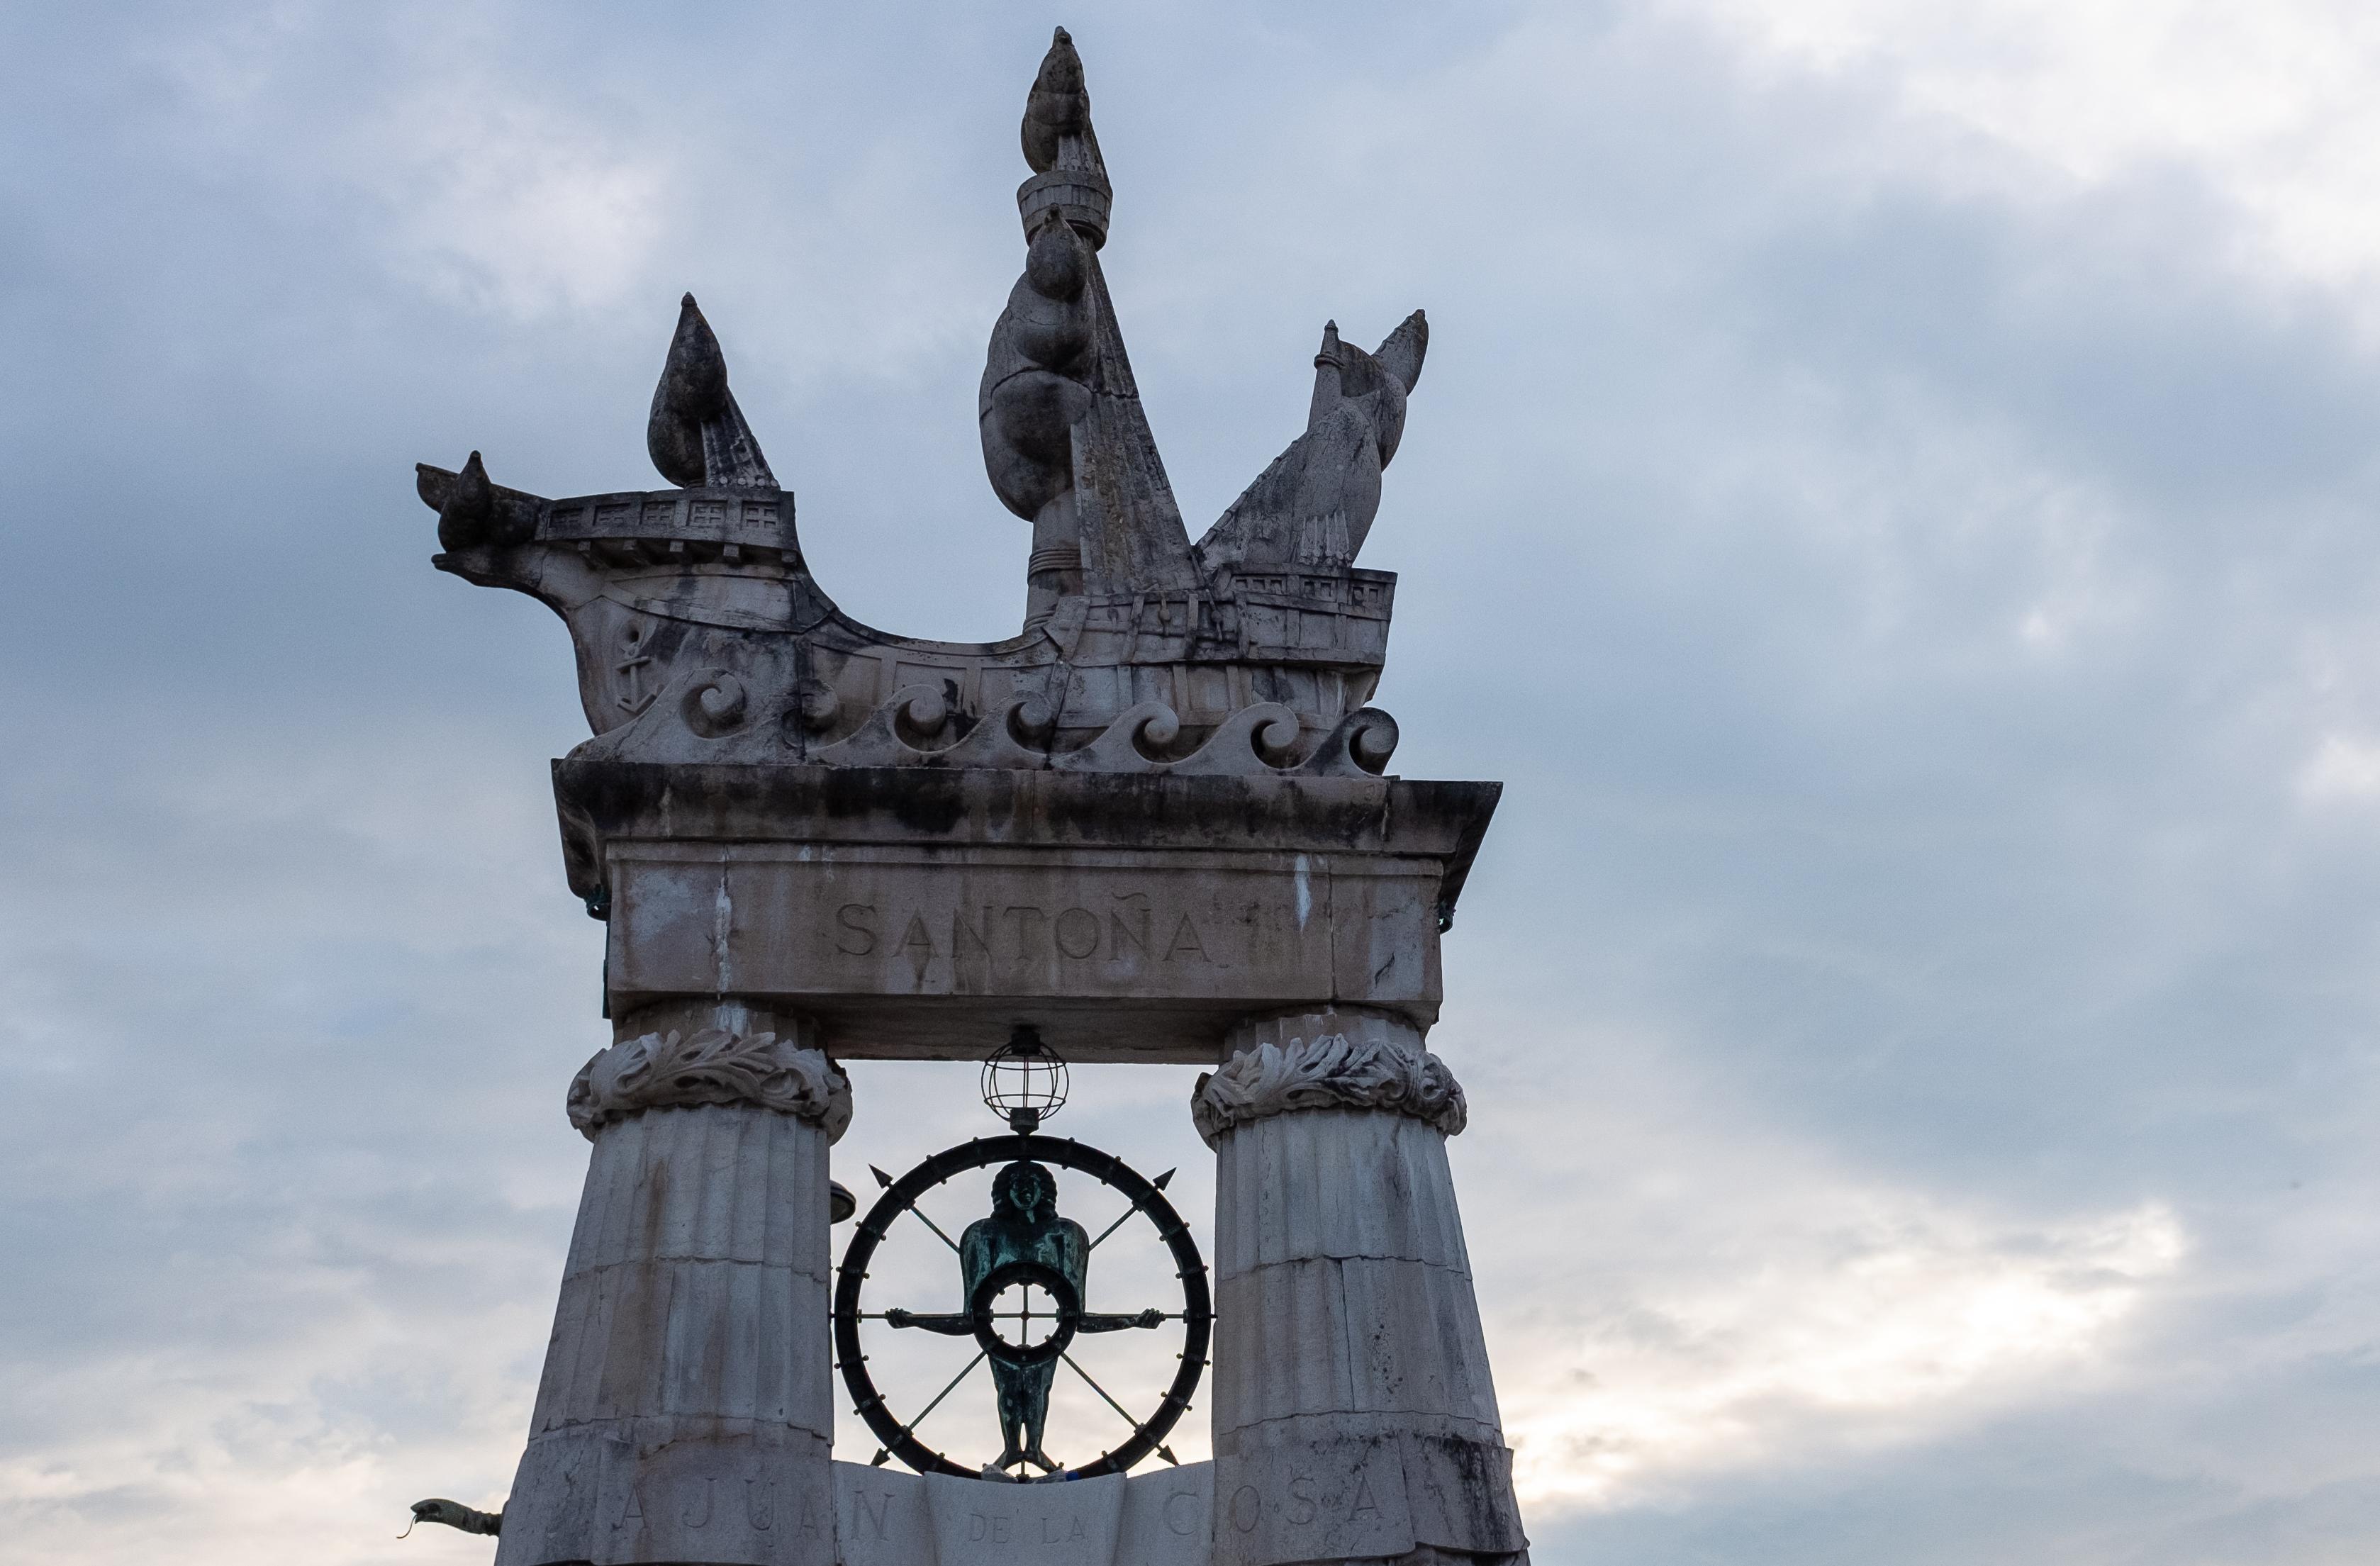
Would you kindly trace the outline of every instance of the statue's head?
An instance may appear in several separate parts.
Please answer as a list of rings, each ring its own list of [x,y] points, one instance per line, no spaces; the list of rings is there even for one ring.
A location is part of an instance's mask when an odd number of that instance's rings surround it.
[[[1003,1167],[993,1182],[993,1207],[1030,1219],[1045,1218],[1054,1212],[1056,1191],[1054,1178],[1045,1167],[1032,1161],[1019,1161]]]

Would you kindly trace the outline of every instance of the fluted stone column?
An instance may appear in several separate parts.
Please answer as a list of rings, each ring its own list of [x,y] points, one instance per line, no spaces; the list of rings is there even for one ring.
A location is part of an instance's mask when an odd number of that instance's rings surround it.
[[[1201,1080],[1192,1103],[1197,1128],[1217,1153],[1214,1555],[1216,1566],[1281,1566],[1285,1562],[1512,1560],[1525,1550],[1444,1143],[1466,1117],[1461,1087],[1411,1024],[1381,1014],[1330,1011],[1249,1021],[1233,1031],[1229,1063]]]
[[[504,1518],[497,1565],[698,1563],[741,1566],[833,1566],[828,1150],[851,1118],[849,1082],[824,1053],[787,1031],[671,1030],[624,1039],[593,1057],[570,1087],[569,1116],[594,1145],[526,1451]]]

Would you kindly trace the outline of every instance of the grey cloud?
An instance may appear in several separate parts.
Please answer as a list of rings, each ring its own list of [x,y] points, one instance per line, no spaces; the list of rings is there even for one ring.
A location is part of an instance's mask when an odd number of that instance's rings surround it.
[[[1646,9],[1186,8],[1140,6],[1078,26],[1119,195],[1111,277],[1184,511],[1214,515],[1294,430],[1321,319],[1373,334],[1427,305],[1433,356],[1366,561],[1404,575],[1386,702],[1404,722],[1400,771],[1512,784],[1450,943],[1444,1049],[1474,1097],[1457,1159],[1509,1401],[1575,1351],[1707,1354],[1690,1307],[1719,1296],[1788,1318],[1898,1222],[1978,1278],[2161,1202],[2189,1245],[2058,1378],[2014,1367],[1879,1414],[1762,1393],[1747,1440],[1534,1512],[1540,1559],[2332,1561],[2380,1542],[2370,1439],[2374,796],[2309,797],[2301,780],[2326,735],[2373,736],[2372,362],[2342,302],[2233,259],[2221,195],[2176,167],[2064,194],[1937,178],[1877,80],[1760,77],[1689,23]],[[0,1503],[18,1558],[395,1560],[386,1526],[421,1492],[500,1499],[519,1439],[582,1157],[560,1090],[593,1045],[600,933],[562,891],[543,769],[582,733],[563,637],[539,608],[438,577],[407,465],[482,448],[497,479],[554,492],[642,481],[640,422],[681,287],[700,293],[830,589],[892,630],[990,636],[1014,620],[1024,540],[985,492],[969,432],[982,337],[1014,270],[1013,115],[1050,18],[953,4],[901,25],[735,6],[666,19],[636,7],[25,11],[5,22],[11,163],[0,175],[0,328],[18,370],[0,430],[11,487],[6,713],[0,1235],[23,1263],[0,1277]],[[650,246],[585,285],[456,226],[502,204],[462,185],[479,135],[527,182],[552,149],[636,163]],[[861,1067],[861,1115],[837,1167],[894,1166],[978,1124],[966,1072]],[[1197,1170],[1178,1081],[1085,1073],[1074,1131]],[[286,1504],[308,1483],[281,1536],[256,1539],[233,1503]]]

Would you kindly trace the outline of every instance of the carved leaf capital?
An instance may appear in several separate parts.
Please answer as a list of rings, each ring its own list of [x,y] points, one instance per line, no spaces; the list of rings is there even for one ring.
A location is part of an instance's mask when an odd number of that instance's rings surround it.
[[[831,1141],[838,1139],[851,1121],[852,1099],[847,1076],[821,1050],[803,1048],[771,1032],[741,1035],[726,1029],[707,1028],[687,1036],[674,1030],[619,1042],[595,1055],[572,1081],[566,1105],[571,1123],[590,1140],[605,1126],[650,1109],[705,1105],[746,1105],[794,1116],[822,1127]]]
[[[1404,1050],[1385,1039],[1338,1033],[1290,1039],[1286,1047],[1269,1041],[1237,1055],[1217,1072],[1201,1075],[1192,1099],[1195,1127],[1210,1146],[1237,1125],[1275,1114],[1311,1109],[1378,1110],[1414,1116],[1450,1136],[1461,1133],[1467,1121],[1467,1108],[1462,1088],[1441,1059],[1433,1054]]]

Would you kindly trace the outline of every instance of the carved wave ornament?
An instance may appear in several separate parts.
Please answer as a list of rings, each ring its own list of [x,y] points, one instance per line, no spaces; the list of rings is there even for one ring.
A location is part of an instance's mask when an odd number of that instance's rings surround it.
[[[1336,1033],[1292,1039],[1286,1047],[1269,1041],[1237,1055],[1217,1071],[1200,1075],[1192,1099],[1193,1123],[1209,1147],[1234,1127],[1269,1116],[1304,1110],[1375,1110],[1413,1116],[1450,1136],[1462,1133],[1467,1122],[1467,1105],[1460,1085],[1439,1056],[1404,1050],[1383,1039]]]
[[[920,685],[901,690],[844,739],[809,753],[810,761],[840,766],[941,766],[1142,774],[1378,776],[1398,742],[1396,721],[1379,709],[1360,708],[1315,742],[1305,742],[1298,713],[1279,703],[1260,703],[1231,712],[1196,742],[1184,743],[1184,723],[1171,706],[1152,699],[1128,708],[1088,743],[1065,751],[1050,747],[1055,723],[1046,704],[1034,698],[1012,698],[997,711],[974,722],[957,722],[941,690]]]
[[[673,489],[550,498],[494,484],[477,451],[456,471],[419,464],[417,491],[438,515],[439,568],[539,598],[566,621],[577,647],[583,704],[594,735],[580,753],[628,761],[1378,776],[1395,746],[1395,723],[1369,703],[1383,667],[1396,577],[1354,564],[1381,504],[1381,473],[1398,452],[1427,347],[1427,322],[1416,310],[1369,352],[1324,326],[1305,428],[1195,542],[1176,503],[1135,383],[1101,263],[1114,204],[1079,57],[1061,29],[1026,98],[1022,144],[1031,175],[1017,190],[1025,264],[991,331],[979,393],[978,431],[987,478],[1002,507],[1028,525],[1021,630],[1000,642],[963,643],[893,636],[845,616],[810,575],[795,525],[795,495],[782,486],[734,393],[722,343],[691,295],[685,297],[648,418],[648,455]]]
[[[753,1107],[790,1115],[820,1126],[832,1142],[848,1127],[853,1111],[848,1076],[821,1050],[803,1048],[771,1032],[743,1034],[713,1027],[686,1035],[674,1030],[621,1041],[597,1053],[576,1075],[567,1093],[567,1112],[572,1125],[592,1141],[603,1127],[652,1109],[711,1105]]]

